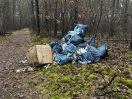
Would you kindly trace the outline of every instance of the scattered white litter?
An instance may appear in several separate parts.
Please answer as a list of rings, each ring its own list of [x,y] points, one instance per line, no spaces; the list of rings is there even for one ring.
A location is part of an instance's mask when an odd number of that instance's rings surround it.
[[[27,65],[28,63],[27,58],[26,60],[26,56],[23,60],[19,61],[20,64]]]
[[[18,69],[17,68],[16,73],[23,72],[33,72],[35,69],[31,67],[26,67],[28,68],[24,68]]]

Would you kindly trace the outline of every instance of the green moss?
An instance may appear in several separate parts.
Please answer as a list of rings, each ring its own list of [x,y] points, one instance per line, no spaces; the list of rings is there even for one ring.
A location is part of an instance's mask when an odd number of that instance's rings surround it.
[[[128,54],[131,55],[132,55],[132,51],[128,51]]]
[[[108,54],[108,55],[112,56],[110,55],[113,55],[113,52],[109,51]]]
[[[47,76],[50,78],[56,79],[58,76],[59,75],[55,73],[51,73]]]
[[[63,98],[59,95],[55,95],[50,98],[52,99],[61,99]]]
[[[108,75],[108,73],[105,69],[105,71],[100,72],[104,75]]]
[[[123,59],[127,59],[125,60],[132,58],[132,51],[128,51],[123,57]]]
[[[123,78],[122,79],[121,77],[119,82],[123,84],[132,89],[132,80]]]
[[[0,36],[0,44],[5,43],[7,39],[5,38],[7,37]]]
[[[72,95],[74,97],[79,97],[79,92],[73,92]]]
[[[38,76],[44,73],[41,71],[37,71],[36,73],[35,71],[35,76]]]
[[[43,84],[39,84],[33,87],[36,89],[39,90],[43,90],[44,88],[45,83],[41,83]]]
[[[111,76],[115,75],[116,73],[117,75],[117,70],[111,70],[110,73]]]
[[[99,69],[99,65],[97,64],[92,64],[93,68],[95,69]]]
[[[132,90],[128,90],[128,91],[130,94],[131,96],[132,94]]]
[[[90,74],[89,79],[93,80],[97,80],[98,78],[98,77],[92,74]]]
[[[128,49],[124,50],[121,50],[122,53],[127,53],[128,51]]]
[[[130,74],[132,70],[130,69],[132,68],[124,68],[126,69],[122,72],[127,75],[128,74]]]
[[[85,73],[89,71],[87,70],[86,66],[82,66],[81,72],[83,76],[84,75],[87,74]]]
[[[61,77],[59,81],[59,82],[64,83],[68,83],[72,81],[72,76],[68,76],[70,75],[62,77]]]
[[[106,75],[104,75],[104,79],[107,79],[107,81],[110,77]]]

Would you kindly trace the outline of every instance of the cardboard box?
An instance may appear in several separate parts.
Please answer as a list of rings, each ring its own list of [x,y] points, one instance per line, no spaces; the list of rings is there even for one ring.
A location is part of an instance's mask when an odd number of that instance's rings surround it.
[[[45,44],[43,45],[36,45],[30,48],[26,54],[27,59],[30,65],[32,65],[34,67],[41,66],[42,65],[54,63],[53,62],[52,50],[49,44]]]

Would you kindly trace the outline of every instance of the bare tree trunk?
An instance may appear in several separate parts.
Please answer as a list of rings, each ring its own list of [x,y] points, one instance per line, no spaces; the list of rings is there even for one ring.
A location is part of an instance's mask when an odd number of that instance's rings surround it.
[[[57,36],[57,26],[58,28],[57,23],[57,5],[58,1],[57,3],[58,0],[55,0],[55,4],[54,8],[55,6],[54,11],[54,36]]]
[[[47,18],[48,13],[47,4],[48,1],[45,0],[44,2],[45,6],[45,29],[47,33],[49,33],[48,22],[48,18],[47,20],[48,16]]]
[[[130,26],[131,28],[131,38],[130,47],[131,52],[132,50],[132,26]],[[132,14],[131,17],[131,24],[129,25],[132,25]]]
[[[35,0],[36,10],[36,19],[37,23],[36,21],[37,25],[37,33],[40,34],[40,24],[39,11],[39,7],[38,0]]]
[[[63,1],[62,2],[62,19],[61,17],[62,23],[62,36],[64,36],[65,32],[65,18],[66,6],[66,0],[65,0]]]
[[[131,38],[130,47],[131,52],[132,50],[132,27],[131,29]]]
[[[110,25],[109,31],[109,35],[111,38],[114,34],[114,20],[115,8],[115,0],[112,1],[111,12]]]
[[[77,24],[78,20],[78,10],[77,5],[78,1],[76,0],[75,0],[74,5],[75,3],[74,14],[74,24]]]
[[[96,34],[97,34],[99,26],[101,21],[102,16],[102,12],[103,8],[102,10],[103,4],[102,0],[100,2],[100,14],[98,22],[96,28]]]
[[[35,26],[35,22],[34,11],[34,2],[35,1],[31,0],[31,17],[32,15],[31,20],[31,26],[34,31]]]
[[[123,18],[123,32],[126,42],[128,42],[127,37],[128,32],[127,34],[128,31],[128,15],[127,10],[128,12],[128,7],[129,3],[128,5],[129,1],[130,0],[125,0],[124,3],[124,11],[123,15],[124,13]]]
[[[14,0],[12,7],[13,5],[13,7],[12,20],[13,24],[12,28],[14,29],[15,25],[15,16],[16,4],[16,0]]]

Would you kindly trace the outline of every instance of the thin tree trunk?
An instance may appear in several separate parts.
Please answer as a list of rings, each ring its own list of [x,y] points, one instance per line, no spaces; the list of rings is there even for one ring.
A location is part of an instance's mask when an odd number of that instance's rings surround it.
[[[126,42],[128,42],[127,37],[128,32],[127,34],[128,30],[127,32],[128,28],[127,30],[128,24],[128,15],[127,10],[128,12],[128,7],[129,3],[128,5],[129,1],[130,0],[125,0],[124,3],[124,11],[123,24],[123,32]]]
[[[48,15],[47,2],[48,1],[44,1],[45,5],[45,17],[46,15],[45,20],[45,29],[47,33],[49,33],[48,22],[47,15]]]
[[[64,0],[62,3],[62,36],[64,36],[65,32],[65,14],[66,10],[65,12],[66,8],[66,0]]]
[[[75,8],[74,12],[75,10],[74,15],[74,24],[77,24],[78,20],[78,13],[77,9],[78,11],[77,6],[77,2],[79,1],[75,0],[74,4],[75,2]]]
[[[57,36],[57,1],[59,0],[55,0],[55,4],[54,13],[54,36]]]
[[[31,17],[32,15],[31,20],[31,27],[34,31],[35,26],[35,22],[34,11],[34,2],[35,1],[31,0]]]
[[[132,27],[131,29],[131,38],[130,47],[131,52],[132,50]]]
[[[131,52],[132,50],[132,26],[130,26],[131,28],[131,38],[130,47]],[[129,25],[132,25],[132,15],[131,18],[131,24]]]
[[[111,38],[114,34],[114,20],[115,8],[115,0],[113,0],[112,3],[111,12],[110,25],[109,31],[109,35]]]
[[[102,12],[103,8],[102,10],[103,4],[102,0],[100,2],[100,14],[99,18],[96,29],[96,34],[97,34],[99,26],[101,21],[102,16]]]
[[[38,0],[35,0],[36,10],[36,15],[37,27],[37,33],[40,34],[40,24],[39,11],[39,7]]]

